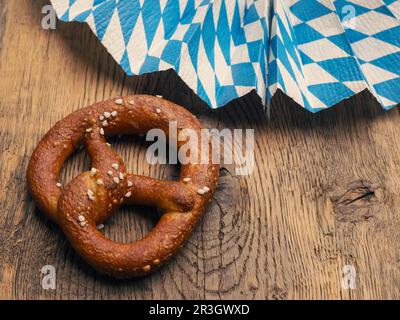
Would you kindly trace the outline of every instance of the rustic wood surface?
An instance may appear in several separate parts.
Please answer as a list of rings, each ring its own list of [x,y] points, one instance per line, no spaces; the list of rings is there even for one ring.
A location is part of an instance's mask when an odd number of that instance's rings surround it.
[[[42,30],[41,25],[41,8],[48,3],[43,0],[0,0],[0,242],[0,298],[5,299],[255,299],[400,299],[400,150],[400,119],[398,110],[383,111],[369,93],[363,93],[329,110],[316,114],[306,112],[280,93],[273,101],[269,120],[256,95],[251,94],[219,110],[210,111],[171,71],[131,78],[126,76],[85,25],[58,23],[56,30]],[[209,127],[226,128],[254,128],[256,136],[255,155],[256,165],[253,175],[236,177],[230,165],[222,169],[220,183],[213,202],[185,247],[165,268],[149,277],[127,281],[117,281],[96,274],[75,254],[58,228],[42,218],[27,191],[25,172],[30,155],[43,134],[58,120],[80,107],[119,95],[134,93],[159,94],[190,109]],[[137,207],[123,209],[107,224],[105,232],[112,239],[126,242],[141,238],[152,226],[158,217],[156,209]],[[124,138],[112,142],[126,161],[131,172],[162,178],[173,178],[178,170],[172,166],[149,166],[145,160],[145,142],[138,138]],[[66,164],[62,179],[69,179],[91,165],[83,150]],[[43,290],[41,284],[42,276],[40,270],[45,265],[54,265],[57,272],[56,290]],[[354,266],[356,273],[356,289],[350,290],[341,288],[342,268],[346,265]]]

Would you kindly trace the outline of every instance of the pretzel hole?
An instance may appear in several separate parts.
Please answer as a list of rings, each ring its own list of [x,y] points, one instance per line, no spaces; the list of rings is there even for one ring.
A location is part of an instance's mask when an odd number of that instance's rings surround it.
[[[125,135],[118,137],[110,137],[108,141],[121,157],[126,165],[127,172],[134,174],[165,180],[178,181],[180,170],[180,164],[168,164],[173,162],[168,152],[168,148],[167,147],[166,164],[150,164],[146,157],[147,148],[154,142],[147,142],[145,136],[131,135]]]
[[[89,171],[91,168],[91,161],[89,156],[83,144],[83,147],[79,147],[66,161],[62,167],[60,172],[59,179],[60,183],[64,186],[72,180],[81,173],[85,171]]]
[[[111,240],[116,242],[129,244],[146,236],[157,224],[162,214],[160,211],[155,208],[134,205],[136,206],[122,206],[114,215],[104,222],[104,227],[101,231],[105,236]]]

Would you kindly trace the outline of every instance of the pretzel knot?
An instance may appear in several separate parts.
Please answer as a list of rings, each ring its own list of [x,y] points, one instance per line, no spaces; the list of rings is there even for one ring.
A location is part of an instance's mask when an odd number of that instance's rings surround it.
[[[182,164],[179,181],[163,181],[147,177],[128,174],[123,161],[106,141],[105,137],[120,134],[142,134],[153,128],[160,128],[168,138],[170,121],[176,121],[178,131],[191,128],[200,137],[201,125],[197,119],[184,108],[157,97],[141,95],[127,97],[99,103],[76,111],[57,123],[44,137],[34,151],[28,166],[27,177],[32,196],[42,211],[52,220],[60,226],[75,250],[92,266],[100,272],[121,278],[141,276],[154,270],[166,262],[182,246],[203,213],[215,190],[219,171],[219,166],[212,163],[211,146],[211,138],[199,139],[198,153],[205,151],[209,162]],[[111,216],[123,204],[136,204],[153,205],[165,210],[157,225],[142,239],[129,244],[118,243],[106,238],[96,227]],[[66,159],[82,144],[86,145],[93,167],[91,171],[83,172],[62,188],[58,181],[60,170]],[[177,141],[178,148],[186,142]]]

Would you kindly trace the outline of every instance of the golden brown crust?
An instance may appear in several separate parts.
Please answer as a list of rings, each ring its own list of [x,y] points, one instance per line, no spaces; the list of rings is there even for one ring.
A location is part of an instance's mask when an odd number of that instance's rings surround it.
[[[169,122],[176,121],[178,130],[194,129],[200,138],[201,124],[192,114],[182,107],[157,97],[142,95],[125,97],[103,102],[78,110],[57,123],[44,137],[35,150],[28,165],[27,178],[30,190],[39,207],[50,219],[59,224],[75,249],[89,264],[99,271],[117,277],[132,277],[145,275],[161,266],[182,246],[203,213],[215,190],[218,176],[218,165],[212,164],[211,151],[208,151],[208,164],[183,164],[179,181],[171,182],[127,174],[122,160],[112,147],[106,143],[105,136],[120,134],[142,134],[153,128],[162,129],[168,137]],[[157,206],[167,211],[152,231],[142,239],[130,244],[117,243],[109,240],[95,227],[108,218],[123,204],[140,204]],[[80,174],[64,187],[57,185],[60,171],[64,162],[82,143],[86,143],[94,170]],[[206,146],[200,144],[198,152],[211,149],[209,139]],[[178,142],[178,148],[185,142]],[[197,192],[206,188],[207,192]]]

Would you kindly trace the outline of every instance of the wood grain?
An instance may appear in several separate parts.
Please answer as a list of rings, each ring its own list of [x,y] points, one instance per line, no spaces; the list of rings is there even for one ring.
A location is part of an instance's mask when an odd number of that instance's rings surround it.
[[[400,299],[400,178],[399,113],[397,109],[384,112],[369,93],[363,93],[323,112],[312,114],[302,109],[281,93],[273,99],[270,120],[265,114],[257,96],[253,93],[219,110],[210,111],[172,71],[128,78],[84,25],[57,23],[57,30],[48,31],[41,28],[41,8],[48,2],[40,0],[0,1],[0,211],[0,299],[9,299],[304,299]],[[134,93],[159,94],[190,109],[209,127],[226,128],[254,128],[256,133],[255,172],[248,176],[235,176],[233,166],[225,166],[221,171],[220,183],[213,202],[196,230],[178,256],[162,270],[147,278],[125,281],[117,281],[96,274],[75,254],[57,227],[44,220],[27,192],[25,172],[29,157],[40,138],[55,122],[80,107],[114,96]],[[112,239],[127,242],[142,237],[156,222],[158,215],[156,209],[136,207],[122,209],[106,226],[106,233]],[[176,177],[177,169],[171,166],[149,166],[145,160],[146,143],[141,138],[124,138],[111,141],[125,160],[131,172],[165,179]],[[91,165],[85,152],[81,151],[67,162],[62,179],[67,180]],[[56,266],[57,290],[42,290],[40,268],[48,264]],[[356,288],[350,291],[341,287],[342,269],[346,264],[356,267]]]

